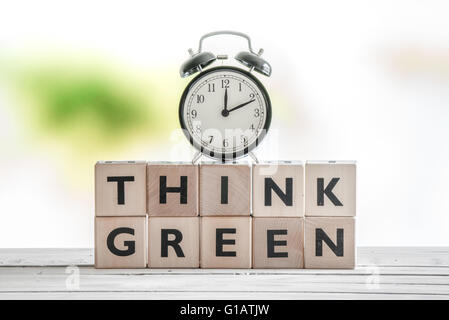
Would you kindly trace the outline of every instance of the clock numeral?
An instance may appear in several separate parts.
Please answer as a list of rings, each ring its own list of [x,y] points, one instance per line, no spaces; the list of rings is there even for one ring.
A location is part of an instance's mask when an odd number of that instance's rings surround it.
[[[208,92],[215,92],[215,83],[209,83],[208,86]]]
[[[223,79],[222,82],[222,88],[229,88],[229,83],[230,83],[229,79]]]
[[[197,95],[197,103],[204,103],[205,99],[204,95]]]
[[[242,83],[239,82],[239,91],[242,91]]]
[[[222,147],[228,147],[229,146],[229,142],[228,139],[223,139],[222,145],[224,146]]]
[[[255,94],[254,93],[250,93],[249,95],[250,99],[254,99],[255,98]]]
[[[254,124],[253,123],[250,127],[251,131],[254,132],[255,130]]]
[[[241,135],[241,140],[246,148],[247,145],[248,147],[248,137],[247,137],[243,135]]]
[[[192,110],[191,113],[191,118],[194,119],[197,117],[197,111],[196,110]]]
[[[196,131],[197,133],[201,133],[201,125],[197,125],[196,127]]]
[[[209,144],[211,144],[213,142],[214,136],[210,135],[212,136],[209,136]]]
[[[260,116],[260,111],[257,107],[255,110],[254,108],[254,117],[256,117],[256,118]]]

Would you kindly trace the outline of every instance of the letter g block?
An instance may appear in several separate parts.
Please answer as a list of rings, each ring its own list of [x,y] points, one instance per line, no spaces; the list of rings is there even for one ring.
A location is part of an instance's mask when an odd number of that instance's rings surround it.
[[[146,236],[146,217],[95,217],[95,268],[146,268],[146,246],[145,242]]]

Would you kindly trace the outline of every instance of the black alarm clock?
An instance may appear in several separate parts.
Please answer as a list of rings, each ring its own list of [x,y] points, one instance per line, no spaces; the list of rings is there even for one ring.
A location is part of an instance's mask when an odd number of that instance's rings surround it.
[[[200,38],[198,53],[194,53],[189,48],[190,58],[180,68],[180,77],[188,77],[198,72],[199,74],[192,80],[188,84],[182,95],[179,106],[179,116],[180,124],[187,138],[196,149],[206,156],[224,161],[230,161],[245,156],[260,144],[269,129],[271,120],[271,104],[269,96],[265,88],[252,72],[255,71],[265,76],[271,76],[271,65],[261,57],[262,49],[257,53],[252,50],[250,37],[242,33],[231,31],[219,31],[206,34]],[[202,43],[205,38],[224,34],[235,35],[247,39],[249,51],[240,52],[234,58],[245,67],[245,69],[232,66],[221,65],[214,67],[210,66],[217,60],[227,60],[227,55],[215,55],[210,52],[202,52]]]

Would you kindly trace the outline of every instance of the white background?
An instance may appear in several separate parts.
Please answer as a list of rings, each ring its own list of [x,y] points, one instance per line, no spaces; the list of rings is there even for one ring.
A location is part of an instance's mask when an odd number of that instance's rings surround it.
[[[256,51],[260,46],[266,50],[264,56],[273,66],[273,77],[264,80],[266,87],[286,106],[276,111],[275,105],[272,125],[274,138],[279,142],[275,159],[341,159],[358,161],[358,188],[357,245],[405,246],[449,245],[449,198],[447,194],[449,178],[449,4],[444,1],[209,1],[203,1],[2,1],[0,5],[0,52],[22,52],[28,48],[85,48],[141,68],[168,65],[167,77],[178,81],[178,66],[187,58],[186,49],[196,47],[199,37],[206,32],[224,29],[238,30],[251,35]],[[2,150],[0,162],[0,247],[93,247],[93,183],[81,189],[71,189],[44,152],[29,154],[20,143],[20,131],[11,116],[11,108],[0,85],[0,141]],[[133,158],[154,159],[167,159],[172,156],[169,145],[131,153]],[[243,41],[226,38],[224,42],[211,40],[209,49],[217,53],[242,49]],[[267,143],[257,152],[263,159],[266,154]],[[168,106],[177,112],[176,106]]]

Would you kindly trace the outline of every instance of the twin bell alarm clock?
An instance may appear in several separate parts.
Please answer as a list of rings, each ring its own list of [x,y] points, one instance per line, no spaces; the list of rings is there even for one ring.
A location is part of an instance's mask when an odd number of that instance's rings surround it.
[[[206,34],[200,38],[198,52],[194,53],[192,49],[188,49],[191,56],[180,68],[180,74],[183,78],[197,74],[188,84],[182,95],[179,106],[179,116],[180,124],[186,136],[190,142],[198,151],[198,158],[203,154],[211,158],[223,161],[232,161],[247,155],[260,144],[269,129],[271,120],[271,105],[269,96],[265,88],[255,75],[256,72],[261,75],[269,77],[272,70],[270,64],[261,57],[264,49],[260,49],[257,53],[252,50],[250,38],[246,34],[232,31],[219,31]],[[216,61],[229,59],[227,55],[216,55],[211,52],[202,51],[202,44],[206,38],[220,35],[232,35],[246,38],[248,45],[248,51],[242,51],[235,56],[235,60],[241,64],[242,68],[222,64],[218,66],[212,66]]]

